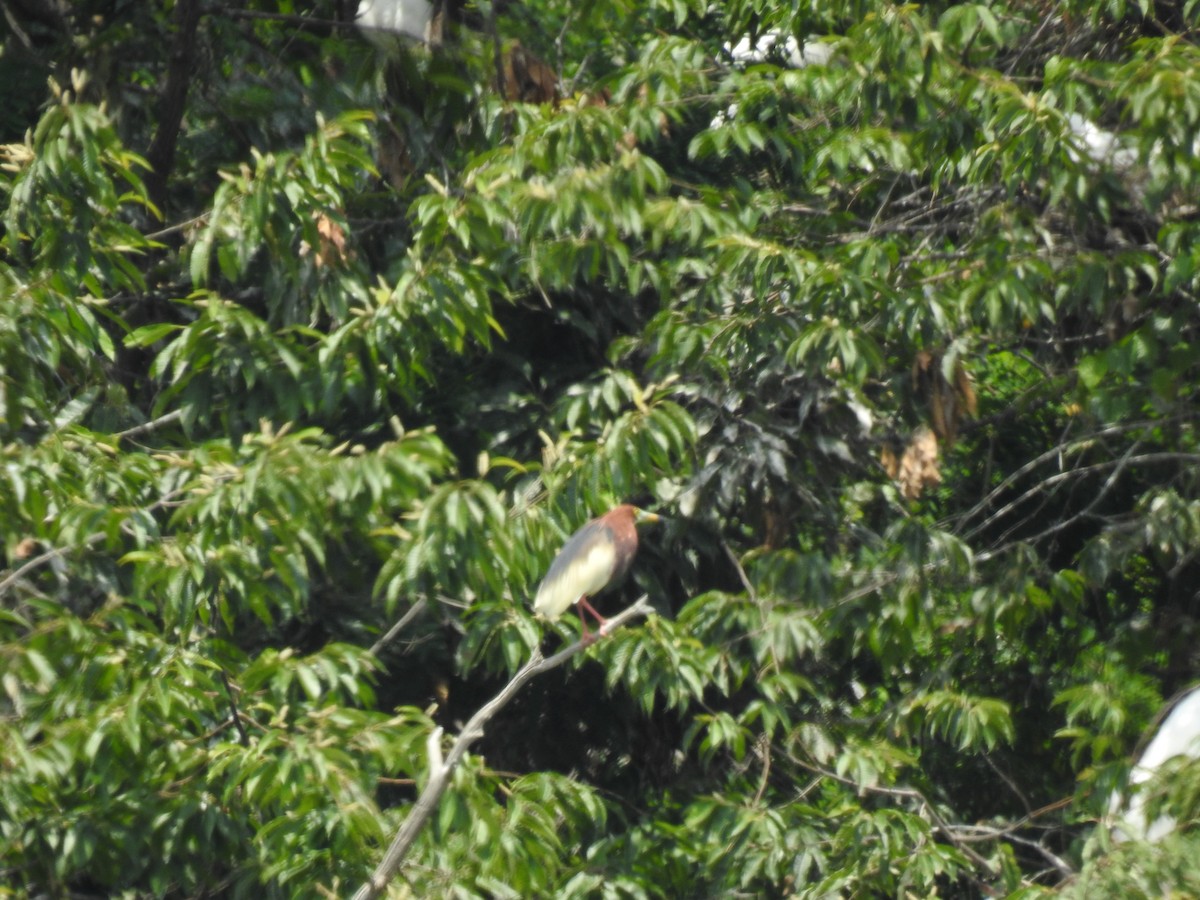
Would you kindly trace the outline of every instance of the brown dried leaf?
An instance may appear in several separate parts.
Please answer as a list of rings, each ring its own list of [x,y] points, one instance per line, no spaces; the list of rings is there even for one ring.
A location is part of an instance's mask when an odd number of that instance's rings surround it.
[[[338,223],[322,212],[315,215],[319,240],[319,247],[316,254],[316,261],[319,266],[325,266],[344,263],[349,257],[346,247],[346,240],[344,231]]]
[[[315,252],[315,262],[318,267],[326,267],[343,263],[352,255],[347,252],[344,231],[338,223],[323,212],[317,212],[313,214],[318,236],[318,245]],[[299,250],[300,257],[306,256],[314,250],[307,241],[302,241]]]
[[[933,431],[925,426],[920,426],[914,432],[899,464],[899,470],[897,478],[903,496],[909,499],[917,499],[924,489],[941,483],[941,476],[938,468],[939,450],[937,438]]]
[[[957,360],[955,366],[955,386],[962,405],[966,408],[967,413],[973,418],[978,416],[978,403],[971,379],[961,360]]]
[[[891,445],[886,445],[881,449],[880,456],[880,462],[889,478],[895,480],[898,476],[900,464],[900,458]]]
[[[578,94],[577,105],[581,109],[589,106],[596,107],[605,107],[609,106],[612,96],[611,90],[607,87],[603,87],[595,92],[588,91]]]
[[[790,531],[788,518],[777,502],[772,499],[768,499],[763,506],[763,523],[764,539],[763,543],[765,548],[774,550],[782,548],[786,544]]]
[[[657,111],[656,118],[660,134],[664,137],[670,136],[670,124],[665,114],[660,110]],[[641,103],[645,105],[651,105],[651,95],[648,83],[642,83],[638,91],[638,98]]]
[[[532,103],[558,103],[557,78],[553,70],[545,63],[526,49],[518,42],[514,42],[504,54],[502,67],[504,76],[503,95],[508,100]]]
[[[954,395],[946,383],[939,366],[930,380],[928,398],[931,422],[934,433],[939,436],[949,445],[955,441],[957,426],[957,411]]]
[[[913,384],[916,395],[928,405],[930,423],[935,434],[949,447],[955,442],[959,425],[965,416],[975,417],[977,413],[977,398],[967,372],[960,359],[955,361],[953,373],[954,385],[950,384],[944,373],[942,355],[923,350],[916,352],[912,369]]]
[[[927,351],[921,350],[916,353],[912,370],[912,375],[914,387],[919,388],[922,374],[928,372],[935,361],[934,355]]]

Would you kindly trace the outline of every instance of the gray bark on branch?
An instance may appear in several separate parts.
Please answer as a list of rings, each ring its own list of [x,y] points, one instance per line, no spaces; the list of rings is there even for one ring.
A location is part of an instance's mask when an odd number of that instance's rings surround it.
[[[535,676],[560,666],[587,646],[583,640],[579,640],[548,658],[544,657],[539,649],[535,649],[530,658],[499,693],[475,713],[463,728],[444,760],[440,759],[440,742],[430,748],[430,766],[429,779],[395,835],[384,857],[368,880],[353,896],[353,900],[375,900],[395,876],[416,839],[435,811],[455,769],[472,743],[483,735],[485,724],[510,702],[525,684]],[[633,604],[608,620],[599,630],[599,637],[606,636],[634,618],[649,615],[652,610],[644,594]],[[435,740],[440,737],[440,729],[434,732]]]

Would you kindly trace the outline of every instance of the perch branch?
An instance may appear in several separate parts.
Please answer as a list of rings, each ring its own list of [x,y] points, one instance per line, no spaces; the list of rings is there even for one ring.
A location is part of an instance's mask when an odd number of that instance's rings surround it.
[[[353,896],[353,900],[373,900],[379,896],[396,874],[420,832],[434,813],[455,769],[472,743],[483,735],[486,723],[508,704],[526,683],[534,677],[559,666],[589,645],[580,639],[547,659],[536,648],[531,657],[501,691],[474,714],[458,736],[444,760],[439,763],[436,753],[432,753],[429,780],[398,830],[384,857],[368,880]],[[600,636],[605,636],[635,617],[648,615],[652,610],[644,594],[632,605],[611,618],[600,629]]]

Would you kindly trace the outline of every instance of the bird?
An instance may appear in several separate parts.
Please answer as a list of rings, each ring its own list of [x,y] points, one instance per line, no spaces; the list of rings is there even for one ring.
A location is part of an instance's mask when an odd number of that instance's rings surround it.
[[[1118,842],[1131,838],[1153,842],[1158,841],[1176,829],[1176,822],[1171,816],[1163,814],[1149,821],[1146,797],[1136,792],[1138,787],[1156,776],[1167,761],[1175,757],[1200,758],[1200,684],[1163,707],[1166,715],[1130,773],[1129,788],[1134,791],[1130,798],[1117,793],[1110,798],[1110,819],[1115,820],[1114,839]]]
[[[833,57],[835,48],[832,44],[824,42],[811,35],[802,45],[794,36],[777,29],[771,29],[753,38],[748,34],[744,35],[735,43],[725,43],[724,51],[738,64],[758,64],[776,61],[781,61],[791,68],[800,69],[816,65],[827,65]]]
[[[365,36],[386,53],[394,53],[399,42],[431,43],[435,5],[429,0],[360,0],[355,23]]]
[[[475,4],[464,0],[359,0],[354,22],[362,34],[389,57],[396,57],[401,46],[437,45],[442,43],[444,27],[448,21],[481,32],[487,25],[487,21]],[[495,14],[504,13],[512,0],[491,0],[490,11]]]
[[[572,605],[578,604],[584,642],[589,643],[596,638],[589,632],[584,611],[590,612],[602,629],[606,621],[590,604],[589,599],[616,582],[626,573],[637,551],[638,541],[637,524],[659,522],[659,516],[628,504],[622,504],[583,525],[564,545],[551,564],[537,591],[533,606],[535,613],[550,620],[556,619]]]

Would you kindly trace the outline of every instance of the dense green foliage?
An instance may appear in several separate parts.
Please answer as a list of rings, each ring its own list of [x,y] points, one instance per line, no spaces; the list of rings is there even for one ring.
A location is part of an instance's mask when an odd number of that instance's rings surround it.
[[[1163,701],[1196,679],[1200,660],[1200,44],[1195,1],[943,4],[535,0],[482,11],[497,33],[453,30],[444,46],[385,60],[348,24],[353,2],[80,3],[6,4],[0,73],[0,864],[0,896],[345,896],[365,880],[426,776],[433,729],[453,735],[532,652],[575,635],[573,614],[548,626],[527,605],[556,548],[586,518],[629,500],[671,517],[645,535],[631,581],[605,602],[611,611],[645,591],[658,611],[530,684],[473,749],[390,891],[410,897],[1070,896],[1194,894],[1200,881],[1200,786],[1192,766],[1159,790],[1181,829],[1161,844],[1112,846],[1099,821]],[[554,69],[563,93],[556,103],[513,102],[497,91],[495,50],[516,40]],[[731,44],[771,29],[829,48],[815,65],[733,59]]]

